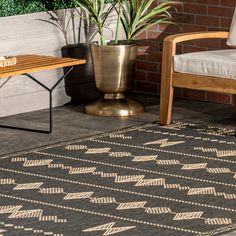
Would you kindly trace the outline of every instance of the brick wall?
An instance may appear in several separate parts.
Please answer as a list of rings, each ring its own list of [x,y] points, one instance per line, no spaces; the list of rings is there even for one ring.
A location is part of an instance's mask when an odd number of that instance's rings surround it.
[[[227,31],[229,30],[235,4],[236,4],[236,0],[181,0],[181,6],[178,6],[178,12],[173,16],[178,24],[178,27],[174,26],[167,26],[163,25],[155,26],[143,33],[139,37],[139,49],[136,72],[135,86],[135,90],[151,94],[160,94],[162,50],[163,40],[167,35],[175,33],[197,31]],[[190,99],[220,103],[224,103],[227,104],[232,103],[231,95],[184,89],[175,89],[175,96]],[[210,49],[211,50],[226,48],[225,41],[216,39],[212,40],[205,40],[186,42],[178,47],[178,53],[184,53],[196,51],[206,50]]]

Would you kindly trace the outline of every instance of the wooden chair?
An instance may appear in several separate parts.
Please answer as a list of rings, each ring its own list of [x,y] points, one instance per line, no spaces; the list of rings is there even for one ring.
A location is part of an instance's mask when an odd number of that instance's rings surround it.
[[[176,55],[176,45],[181,42],[200,39],[215,38],[228,39],[228,45],[235,46],[229,41],[236,41],[235,33],[236,29],[236,12],[235,10],[230,32],[200,32],[180,34],[169,36],[165,38],[164,43],[163,55],[162,74],[160,109],[160,124],[167,125],[171,123],[172,119],[172,107],[174,88],[185,88],[232,94],[236,103],[236,49],[231,49],[192,53],[188,54]],[[234,70],[235,74],[229,70]],[[193,64],[199,60],[199,63]],[[221,64],[225,59],[227,61]],[[227,67],[224,72],[224,66]],[[219,71],[217,73],[216,71],[218,67]],[[210,59],[211,54],[212,58]],[[192,66],[192,68],[188,68]]]
[[[173,59],[176,54],[176,44],[184,41],[200,39],[211,38],[228,38],[229,32],[198,32],[194,33],[179,34],[166,37],[164,41],[162,68],[161,94],[160,109],[160,123],[164,125],[170,124],[172,120],[172,107],[174,88],[184,88],[200,90],[205,90],[215,92],[220,92],[225,93],[236,94],[236,80],[228,79],[212,76],[201,75],[184,73],[174,72],[174,61]]]

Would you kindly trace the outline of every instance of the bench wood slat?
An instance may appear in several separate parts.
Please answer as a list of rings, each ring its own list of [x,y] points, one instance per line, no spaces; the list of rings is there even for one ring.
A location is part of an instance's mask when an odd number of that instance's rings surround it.
[[[21,56],[16,56],[17,60],[17,64],[12,66],[2,67],[0,69],[0,78],[2,77],[6,77],[24,74],[26,73],[30,73],[59,68],[84,64],[86,63],[86,60],[79,59],[65,58],[61,58],[49,56],[33,55],[19,55]]]

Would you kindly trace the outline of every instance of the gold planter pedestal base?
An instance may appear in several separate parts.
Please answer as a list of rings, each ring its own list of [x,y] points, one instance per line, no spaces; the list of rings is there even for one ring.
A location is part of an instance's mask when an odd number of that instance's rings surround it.
[[[102,99],[98,101],[96,101],[90,104],[85,107],[85,112],[90,115],[101,116],[113,116],[124,117],[142,114],[144,111],[144,106],[140,103],[132,99],[128,98],[123,98],[125,99]]]

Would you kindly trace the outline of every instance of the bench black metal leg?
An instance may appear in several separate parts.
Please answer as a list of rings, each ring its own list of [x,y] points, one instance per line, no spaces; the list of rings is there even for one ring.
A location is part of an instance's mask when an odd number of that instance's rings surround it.
[[[29,74],[23,74],[34,81],[42,87],[49,92],[49,130],[43,130],[37,129],[25,128],[16,126],[0,125],[0,128],[6,128],[18,130],[28,131],[42,133],[46,133],[48,134],[52,132],[53,121],[52,118],[52,93],[53,91],[62,80],[66,78],[66,76],[70,73],[73,68],[72,66],[67,72],[67,73],[60,78],[53,86],[52,88],[49,88]]]
[[[53,126],[52,121],[52,91],[49,91],[49,133],[53,132],[52,131],[52,124]]]

